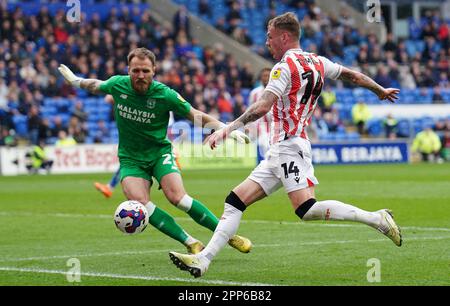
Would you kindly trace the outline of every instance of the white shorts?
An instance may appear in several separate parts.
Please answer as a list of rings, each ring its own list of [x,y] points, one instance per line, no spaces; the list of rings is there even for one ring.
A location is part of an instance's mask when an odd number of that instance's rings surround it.
[[[266,157],[252,172],[248,178],[253,181],[259,184],[267,195],[269,195],[277,190],[283,185],[287,194],[293,191],[307,188],[318,184],[318,180],[314,175],[314,169],[312,163],[312,158],[311,145],[309,141],[300,137],[295,137],[282,141],[272,145],[267,153]]]

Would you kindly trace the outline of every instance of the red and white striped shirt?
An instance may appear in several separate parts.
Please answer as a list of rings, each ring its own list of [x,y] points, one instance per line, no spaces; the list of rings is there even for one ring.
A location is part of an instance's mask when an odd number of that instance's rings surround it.
[[[342,66],[332,62],[327,58],[311,53],[305,52],[300,49],[290,49],[284,55],[281,61],[276,64],[272,69],[269,82],[265,89],[278,96],[278,100],[273,106],[271,112],[273,120],[271,124],[271,133],[270,144],[276,143],[294,136],[299,136],[303,138],[308,139],[306,132],[306,127],[309,123],[313,112],[316,106],[316,102],[321,93],[325,76],[326,78],[337,79],[340,75]]]

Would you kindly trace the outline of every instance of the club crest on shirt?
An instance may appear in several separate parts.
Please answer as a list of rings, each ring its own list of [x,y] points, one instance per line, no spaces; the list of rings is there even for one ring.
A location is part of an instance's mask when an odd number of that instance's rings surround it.
[[[150,98],[148,98],[146,102],[146,104],[148,108],[153,109],[155,107],[156,103],[156,101],[154,99]]]
[[[271,78],[277,80],[275,79],[279,79],[281,75],[281,68],[279,68],[275,70],[272,73]]]

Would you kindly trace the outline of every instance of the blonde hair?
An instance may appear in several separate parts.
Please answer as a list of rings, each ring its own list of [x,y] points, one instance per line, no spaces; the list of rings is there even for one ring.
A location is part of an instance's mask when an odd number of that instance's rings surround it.
[[[300,39],[300,23],[297,18],[295,14],[291,12],[288,12],[273,18],[269,21],[268,26],[269,27],[271,26],[277,29],[284,30],[288,32],[292,35],[294,36],[294,38]]]
[[[142,59],[149,58],[152,63],[154,67],[156,63],[156,58],[154,53],[146,48],[140,47],[142,48],[137,48],[133,50],[129,53],[127,57],[128,65],[130,64],[131,60],[135,57]]]

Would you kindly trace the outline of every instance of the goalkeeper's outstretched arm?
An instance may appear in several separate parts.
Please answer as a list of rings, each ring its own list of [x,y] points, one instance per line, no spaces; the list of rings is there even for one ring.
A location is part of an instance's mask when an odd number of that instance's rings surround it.
[[[94,94],[101,94],[104,92],[100,91],[100,86],[103,82],[103,81],[95,79],[86,79],[78,77],[66,66],[64,64],[60,64],[59,68],[58,69],[68,83],[70,83],[72,86],[84,89]]]
[[[187,117],[194,125],[202,127],[206,127],[215,130],[223,129],[226,125],[220,121],[205,113],[201,111],[194,109],[192,106],[189,113],[188,113]],[[246,144],[250,142],[250,138],[244,133],[240,131],[236,130],[231,132],[230,137],[234,139],[240,143],[246,143]]]

